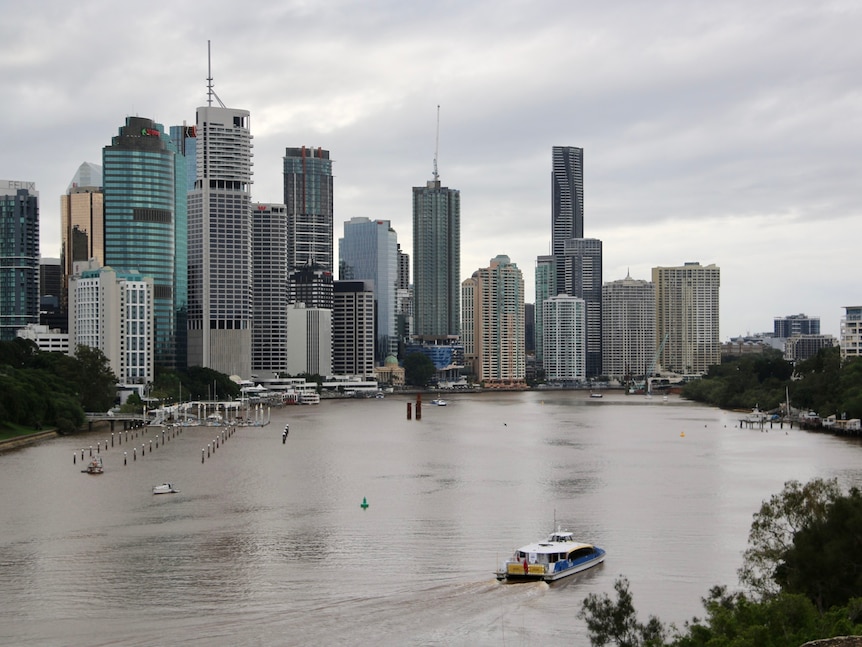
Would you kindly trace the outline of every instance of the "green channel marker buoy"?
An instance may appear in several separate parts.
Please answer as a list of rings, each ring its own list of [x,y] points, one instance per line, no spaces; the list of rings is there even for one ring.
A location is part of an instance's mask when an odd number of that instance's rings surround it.
[[[369,505],[367,502],[366,497],[363,497],[363,501],[361,504],[361,506],[364,511],[365,508],[366,510]]]

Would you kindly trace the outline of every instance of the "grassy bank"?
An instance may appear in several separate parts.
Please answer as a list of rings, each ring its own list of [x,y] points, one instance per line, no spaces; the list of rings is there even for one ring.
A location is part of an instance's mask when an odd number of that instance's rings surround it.
[[[0,423],[0,442],[7,440],[18,438],[46,431],[45,429],[38,430],[10,423]]]

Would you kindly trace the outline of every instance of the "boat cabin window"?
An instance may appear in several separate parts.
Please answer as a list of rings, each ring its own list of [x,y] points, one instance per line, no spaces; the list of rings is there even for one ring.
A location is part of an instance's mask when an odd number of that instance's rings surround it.
[[[568,559],[572,560],[576,560],[590,555],[593,551],[592,547],[584,547],[573,551],[569,553]]]

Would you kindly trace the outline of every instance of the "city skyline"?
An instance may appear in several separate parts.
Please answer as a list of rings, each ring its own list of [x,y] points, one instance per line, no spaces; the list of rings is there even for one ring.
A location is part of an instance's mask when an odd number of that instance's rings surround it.
[[[32,6],[7,6],[1,50],[5,100],[0,110],[6,144],[0,154],[0,177],[36,183],[40,193],[41,255],[60,257],[59,199],[81,162],[98,163],[105,135],[127,116],[142,115],[164,124],[181,124],[205,101],[207,40],[212,40],[212,73],[221,100],[251,111],[255,147],[253,201],[281,203],[284,147],[307,141],[331,151],[337,173],[335,228],[355,216],[390,220],[404,250],[411,250],[411,187],[430,176],[436,147],[441,181],[462,191],[462,278],[497,254],[507,254],[524,272],[527,302],[533,302],[535,258],[550,253],[551,190],[549,153],[554,145],[584,149],[584,210],[590,236],[604,241],[603,280],[649,279],[651,268],[697,261],[722,267],[721,338],[771,330],[773,318],[803,312],[820,318],[823,333],[838,335],[844,305],[859,302],[854,280],[854,242],[862,232],[857,195],[858,80],[862,50],[854,37],[862,23],[862,9],[840,3],[731,2],[706,8],[665,1],[648,6],[622,2],[610,7],[578,7],[557,2],[513,3],[505,12],[485,1],[430,8],[374,2],[362,7],[251,6],[240,20],[215,2],[203,13],[195,2],[177,8],[157,1],[124,32],[124,47],[106,54],[103,35],[117,19],[100,4],[83,1],[70,13],[51,0]],[[435,110],[440,107],[439,147],[435,145]],[[152,49],[151,33],[159,33],[163,47]],[[294,36],[288,49],[278,36],[287,31]],[[578,43],[570,49],[550,46],[562,42]]]

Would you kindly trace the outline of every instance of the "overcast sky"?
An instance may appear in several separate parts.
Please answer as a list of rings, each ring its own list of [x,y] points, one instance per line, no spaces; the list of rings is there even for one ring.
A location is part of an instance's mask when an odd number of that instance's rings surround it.
[[[862,145],[862,4],[857,1],[667,1],[473,0],[421,2],[402,0],[154,1],[135,5],[104,0],[0,2],[0,129],[0,179],[34,181],[40,194],[42,256],[59,257],[59,201],[81,162],[101,163],[101,152],[130,114],[150,118],[167,126],[195,121],[195,108],[206,103],[207,41],[211,41],[214,90],[226,106],[250,110],[255,149],[253,199],[281,203],[283,149],[303,145],[330,149],[334,162],[336,239],[343,235],[343,223],[356,216],[390,220],[403,249],[412,255],[411,186],[423,186],[433,173],[438,104],[440,108],[438,168],[443,185],[461,190],[463,279],[504,253],[524,271],[527,301],[533,301],[535,257],[550,252],[551,147],[558,144],[585,148],[585,236],[604,241],[604,281],[651,278],[651,267],[696,261],[721,267],[721,338],[772,329],[773,317],[801,313],[821,317],[822,332],[838,335],[843,306],[862,304],[860,153]]]

